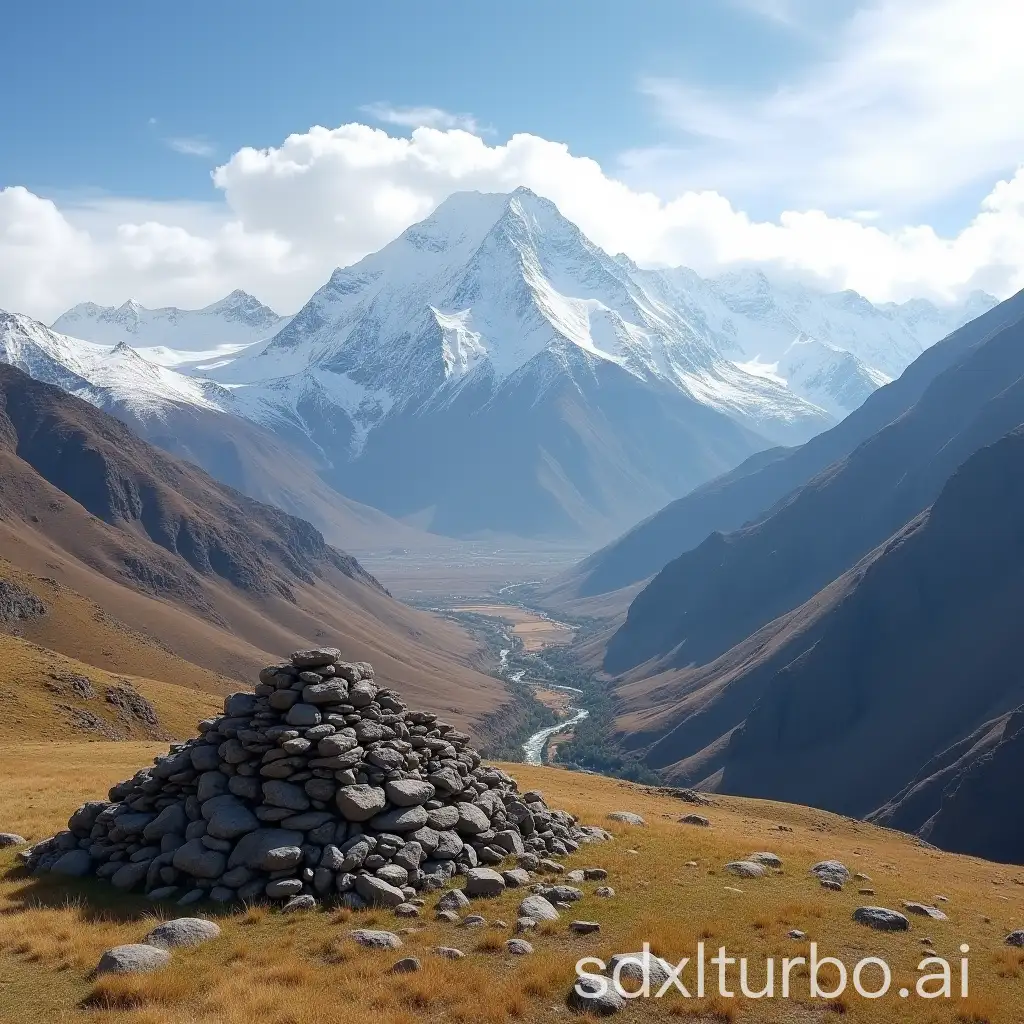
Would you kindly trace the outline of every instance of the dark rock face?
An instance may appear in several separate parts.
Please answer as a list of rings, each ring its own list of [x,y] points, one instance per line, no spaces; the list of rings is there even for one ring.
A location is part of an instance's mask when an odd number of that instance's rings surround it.
[[[505,888],[501,874],[477,866],[481,858],[496,864],[507,854],[563,855],[596,838],[566,812],[548,810],[539,793],[520,794],[513,778],[483,763],[464,735],[431,713],[409,711],[394,691],[377,688],[370,664],[343,662],[337,649],[296,652],[290,663],[264,668],[254,694],[235,693],[225,699],[225,715],[199,723],[199,738],[173,745],[169,753],[110,790],[110,801],[90,801],[72,814],[68,830],[33,846],[26,861],[30,871],[106,878],[123,891],[142,890],[191,904],[204,897],[220,902],[287,899],[290,909],[306,907],[312,899],[339,898],[351,905],[403,905],[419,891],[444,886],[455,875],[475,871],[473,884]],[[310,691],[318,697],[316,706],[300,699]],[[332,684],[326,690],[310,676]]]
[[[1018,429],[968,459],[952,477],[934,505],[833,585],[843,596],[818,615],[817,642],[774,675],[741,728],[734,732],[725,757],[719,790],[814,805],[856,816],[869,815],[906,789],[940,753],[1024,702],[1024,682],[1020,674],[1019,610],[1024,598],[1024,431]],[[1000,774],[986,763],[972,784],[970,772],[947,784],[964,792],[957,800],[950,791],[945,816],[927,828],[931,842],[971,842],[970,836],[952,822],[969,823],[971,807],[997,809],[984,831],[991,839],[1003,835],[1010,846],[1019,841],[1019,823],[987,801],[986,786],[997,784]],[[1012,764],[1020,741],[1007,743],[998,764]],[[980,837],[981,821],[974,821],[974,837]]]

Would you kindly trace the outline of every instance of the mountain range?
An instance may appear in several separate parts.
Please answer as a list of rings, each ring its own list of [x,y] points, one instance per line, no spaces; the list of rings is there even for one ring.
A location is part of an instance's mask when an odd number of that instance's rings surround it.
[[[330,546],[312,525],[218,482],[191,463],[171,456],[142,440],[117,419],[54,386],[34,380],[11,366],[0,367],[0,630],[97,669],[145,676],[167,686],[222,692],[283,652],[328,638],[354,660],[372,660],[380,677],[425,705],[450,713],[477,730],[485,717],[508,700],[501,683],[474,668],[477,646],[453,624],[398,602],[350,554]],[[4,716],[8,726],[27,713],[28,684],[4,689]]]
[[[674,535],[677,553],[633,597],[624,620],[593,642],[611,679],[618,741],[673,783],[809,804],[913,831],[946,847],[1006,861],[1024,857],[1020,831],[993,827],[1004,772],[1020,762],[1022,704],[1017,623],[1024,569],[1024,293],[1017,294],[934,346],[838,426],[794,450],[766,453],[667,508],[549,590],[548,600],[580,601],[582,591],[626,594],[630,591],[629,548],[652,560]]]
[[[457,193],[379,252],[339,271],[291,318],[283,318],[242,292],[197,311],[83,304],[60,316],[51,329],[8,313],[0,325],[0,357],[115,413],[150,441],[195,461],[221,480],[309,519],[335,540],[353,545],[330,505],[335,494],[344,495],[361,525],[384,513],[363,535],[424,529],[451,536],[504,535],[577,541],[607,538],[763,449],[803,442],[843,417],[937,339],[995,302],[979,292],[958,307],[942,308],[921,300],[875,306],[853,292],[826,293],[744,269],[710,281],[684,269],[643,269],[597,248],[548,201],[522,188],[510,194]]]

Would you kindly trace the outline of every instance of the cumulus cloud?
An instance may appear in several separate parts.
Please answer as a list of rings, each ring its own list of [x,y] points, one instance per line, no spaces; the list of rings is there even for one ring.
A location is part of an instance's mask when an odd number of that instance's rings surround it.
[[[61,207],[20,187],[0,191],[0,305],[50,320],[78,300],[119,303],[130,295],[147,304],[199,305],[240,286],[285,312],[293,311],[338,267],[382,246],[457,190],[508,191],[522,184],[549,198],[595,242],[612,253],[624,252],[642,265],[687,265],[706,275],[740,263],[757,262],[837,288],[854,288],[874,300],[905,299],[919,294],[951,300],[978,286],[1002,296],[1024,285],[1024,168],[994,186],[968,225],[946,238],[926,224],[888,229],[861,216],[837,217],[815,209],[792,209],[773,219],[754,219],[717,191],[686,191],[668,199],[633,188],[605,172],[595,160],[572,154],[566,145],[523,133],[495,146],[464,130],[416,128],[407,139],[359,123],[333,128],[315,127],[267,149],[243,148],[213,172],[223,202],[211,204],[144,203],[106,198]]]
[[[1024,67],[1018,43],[1024,31],[1024,6],[1017,0],[867,0],[835,30],[833,41],[822,40],[819,60],[767,93],[730,98],[708,94],[689,81],[647,78],[641,86],[678,134],[678,143],[626,155],[631,180],[664,189],[716,188],[743,202],[765,199],[835,209],[883,209],[898,217],[909,216],[1013,170],[1024,154]],[[792,17],[798,5],[790,0],[743,0],[745,5],[781,19]]]

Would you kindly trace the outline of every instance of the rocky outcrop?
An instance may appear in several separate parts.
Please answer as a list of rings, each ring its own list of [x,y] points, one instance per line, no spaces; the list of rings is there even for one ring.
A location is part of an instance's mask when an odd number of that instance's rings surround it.
[[[289,663],[263,669],[254,693],[239,692],[225,698],[223,715],[200,723],[198,738],[172,745],[170,752],[111,789],[108,801],[88,801],[71,816],[67,830],[32,847],[24,859],[31,872],[106,879],[124,891],[140,891],[188,905],[207,898],[216,902],[336,898],[351,906],[404,904],[420,890],[443,887],[455,874],[468,874],[468,889],[485,896],[504,888],[503,876],[479,865],[497,865],[510,856],[562,856],[606,832],[579,826],[567,812],[548,810],[539,792],[520,794],[512,777],[483,763],[465,735],[430,712],[409,711],[396,692],[377,687],[370,664],[345,662],[336,648],[296,652]]]

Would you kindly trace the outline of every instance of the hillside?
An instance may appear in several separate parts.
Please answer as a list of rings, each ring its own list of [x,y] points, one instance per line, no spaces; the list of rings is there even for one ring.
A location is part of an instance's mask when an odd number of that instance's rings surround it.
[[[499,682],[472,669],[476,645],[457,627],[394,601],[354,558],[329,546],[311,525],[220,484],[192,465],[169,456],[133,435],[121,422],[86,403],[5,366],[0,368],[0,555],[22,575],[20,585],[54,608],[53,614],[18,624],[28,638],[98,667],[216,690],[213,677],[249,678],[258,667],[303,644],[328,638],[356,659],[374,661],[380,675],[424,705],[451,711],[471,728],[506,699]],[[147,638],[134,660],[127,640],[104,642],[90,623],[97,617],[115,620],[117,627]],[[173,659],[159,660],[155,647],[195,665],[191,675],[181,672]],[[48,596],[52,585],[50,580],[78,596]]]
[[[775,675],[727,746],[718,789],[800,801],[861,817],[899,793],[933,757],[994,719],[1024,704],[1024,686],[1020,674],[1018,611],[1024,591],[1024,429],[973,455],[952,477],[933,507],[877,549],[835,585],[843,594],[816,622],[817,640]],[[853,775],[841,769],[866,748],[873,754]]]
[[[967,457],[1024,421],[1024,317],[980,337],[930,381],[912,406],[784,498],[759,520],[731,533],[716,532],[666,566],[632,602],[626,620],[609,643],[604,666],[618,674],[656,658],[675,666],[707,664],[771,621],[803,603],[933,502],[947,479]],[[1018,296],[1011,305],[1024,307],[1024,297]]]
[[[591,607],[603,605],[606,610],[624,612],[634,595],[631,589],[716,532],[726,534],[761,519],[778,502],[832,464],[849,456],[865,441],[912,409],[934,379],[955,365],[965,362],[990,336],[1024,318],[1024,293],[1018,293],[926,350],[896,380],[874,392],[863,405],[836,426],[794,449],[777,448],[754,455],[733,471],[703,485],[632,528],[629,532],[539,589],[537,600],[554,611],[573,608],[573,602],[588,598]]]
[[[30,879],[13,872],[14,851],[0,851],[0,999],[12,1018],[30,1024],[66,1019],[152,1024],[198,1019],[233,1024],[259,1020],[351,1024],[373,1017],[396,1024],[457,1020],[469,1024],[567,1021],[566,999],[579,957],[640,949],[644,941],[673,963],[694,955],[698,940],[750,959],[749,983],[755,991],[763,986],[765,957],[775,957],[776,994],[782,957],[808,956],[810,941],[851,968],[862,956],[882,956],[892,967],[892,992],[876,1002],[848,993],[835,1000],[809,999],[806,973],[794,972],[791,999],[748,999],[739,995],[736,965],[729,968],[732,1000],[715,995],[716,968],[708,967],[709,992],[698,998],[692,961],[682,978],[692,998],[637,999],[618,1016],[624,1020],[766,1024],[846,1021],[855,1024],[1016,1024],[1024,966],[1024,951],[1005,945],[1005,937],[1024,923],[1024,877],[1019,870],[932,850],[900,834],[805,807],[719,796],[715,806],[695,808],[674,796],[600,777],[520,765],[501,765],[516,777],[522,790],[541,789],[549,802],[613,831],[613,842],[589,846],[566,860],[566,870],[599,865],[608,871],[607,882],[574,883],[586,894],[566,912],[527,935],[534,954],[514,957],[504,951],[523,892],[515,890],[463,910],[483,914],[490,925],[478,928],[433,920],[434,895],[395,951],[361,950],[347,935],[356,927],[403,931],[404,921],[385,909],[354,912],[339,909],[284,915],[260,909],[216,916],[224,935],[206,946],[175,950],[170,966],[155,974],[94,980],[87,977],[104,948],[138,940],[154,925],[154,907],[143,898],[120,895],[103,883]],[[0,747],[0,827],[38,838],[60,826],[71,809],[148,761],[163,745],[125,743]],[[961,942],[971,948],[969,999],[899,999],[900,986],[914,986],[922,956],[946,956],[958,970]],[[902,909],[905,899],[941,906],[947,920],[914,917],[906,932],[875,933],[851,921],[853,909],[866,902]],[[757,849],[778,854],[783,868],[758,879],[735,878],[722,868]],[[835,892],[824,889],[807,869],[831,857],[864,876]],[[422,970],[404,975],[388,973],[393,962],[406,954],[421,958]],[[640,828],[606,820],[609,811],[639,812],[648,824]],[[568,929],[573,919],[598,921],[600,933],[579,936]],[[435,946],[457,947],[467,955],[454,962],[432,953]],[[695,809],[711,822],[705,829],[677,821]],[[602,900],[593,889],[611,884],[616,896]]]

